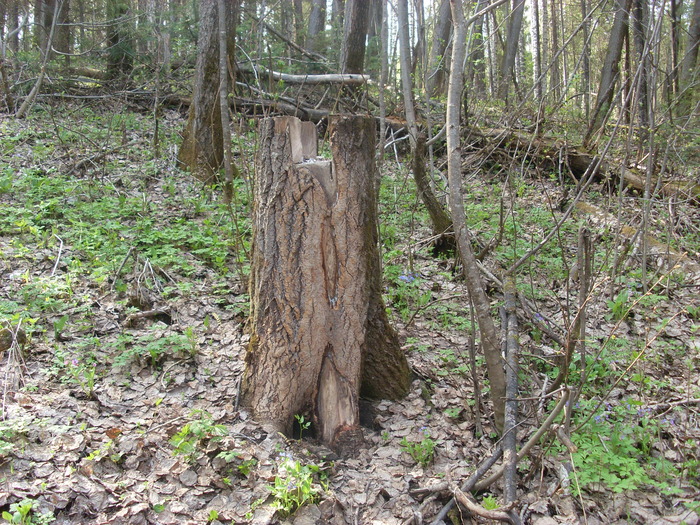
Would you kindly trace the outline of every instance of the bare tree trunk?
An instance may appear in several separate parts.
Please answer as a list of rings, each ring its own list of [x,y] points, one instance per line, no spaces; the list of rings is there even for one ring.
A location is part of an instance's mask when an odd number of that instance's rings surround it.
[[[531,26],[533,57],[533,68],[535,99],[538,107],[542,105],[543,99],[542,79],[541,78],[542,70],[540,32],[539,9],[539,0],[531,0],[532,14]]]
[[[279,431],[291,433],[295,414],[309,415],[322,442],[342,451],[352,450],[361,438],[358,402],[360,393],[397,398],[407,393],[410,373],[395,333],[388,324],[382,300],[377,241],[377,189],[374,156],[375,120],[363,117],[336,117],[330,121],[330,140],[334,161],[300,162],[316,155],[316,126],[288,116],[262,120],[260,128],[260,143],[256,170],[250,291],[251,301],[251,337],[242,389],[243,403],[252,407],[255,416]]]
[[[191,171],[194,176],[203,181],[210,182],[215,179],[224,159],[224,135],[219,95],[220,75],[220,61],[217,5],[215,0],[202,0],[200,7],[200,20],[197,59],[192,101],[178,156],[178,162],[180,166]],[[235,24],[236,16],[233,3],[225,1],[227,26],[232,29],[227,38],[227,56],[224,63],[233,63],[235,44]]]
[[[43,57],[39,75],[32,89],[23,102],[15,114],[16,118],[24,118],[27,114],[32,106],[41,87],[46,74],[46,68],[50,55],[51,48],[55,32],[57,17],[60,7],[59,0],[56,1],[58,2],[54,4],[54,14],[52,18],[52,22],[46,42],[46,50]]]
[[[542,29],[541,33],[542,41],[542,63],[544,66],[544,75],[542,78],[542,84],[543,94],[548,97],[549,68],[550,46],[550,28],[548,0],[536,0],[542,2],[541,6],[542,20]]]
[[[583,93],[583,103],[586,121],[590,120],[590,44],[589,40],[590,24],[588,13],[588,4],[587,0],[580,0],[581,5],[581,9],[583,29],[582,71],[582,76],[581,80],[582,84],[581,89]]]
[[[408,126],[410,144],[412,151],[415,147],[418,132],[414,107],[413,90],[413,84],[411,74],[411,58],[409,26],[408,5],[408,0],[397,0],[397,6],[398,28],[399,54],[401,76],[401,80],[404,104],[404,112]]]
[[[313,0],[308,22],[307,45],[310,50],[318,52],[325,51],[319,40],[319,34],[324,31],[326,18],[326,0]]]
[[[671,37],[671,68],[669,78],[670,90],[669,88],[670,95],[677,95],[679,91],[678,81],[680,40],[679,29],[679,16],[678,12],[679,4],[682,0],[670,0]]]
[[[294,0],[294,20],[295,36],[294,41],[299,47],[304,47],[305,43],[304,27],[303,0]]]
[[[649,101],[648,78],[650,66],[649,53],[646,48],[647,44],[647,30],[649,19],[647,0],[634,0],[633,13],[633,24],[634,44],[639,72],[637,79],[637,118],[640,128],[640,144],[645,143],[648,132],[649,118]]]
[[[426,85],[426,91],[430,97],[437,97],[444,94],[446,89],[447,68],[446,67],[446,53],[452,26],[450,6],[449,0],[441,0],[433,30],[433,39],[428,62]]]
[[[588,144],[593,134],[597,132],[604,123],[610,111],[616,84],[619,76],[619,65],[628,24],[629,0],[616,0],[617,8],[609,38],[607,52],[602,69],[597,98],[595,106],[583,144]]]
[[[449,190],[450,205],[457,244],[470,297],[475,306],[481,337],[481,345],[484,352],[491,388],[491,394],[494,407],[496,428],[503,431],[505,403],[505,376],[498,338],[490,311],[490,303],[484,290],[476,260],[472,250],[466,223],[462,190],[460,132],[460,104],[464,69],[466,38],[466,24],[461,0],[451,0],[454,31],[454,41],[451,60],[446,119]]]
[[[8,45],[12,52],[16,54],[19,49],[19,31],[14,31],[19,28],[19,8],[17,4],[17,0],[11,3],[10,8],[8,22],[9,32]]]
[[[521,33],[523,16],[525,4],[525,0],[513,0],[513,5],[507,33],[505,50],[502,62],[499,89],[499,98],[506,100],[511,82],[514,78],[516,56]]]
[[[58,20],[56,29],[55,44],[54,46],[57,51],[63,54],[66,67],[70,67],[70,56],[73,50],[72,47],[72,36],[70,14],[70,0],[57,0],[61,3],[58,13]]]
[[[380,61],[381,65],[380,69],[379,100],[380,122],[379,133],[379,140],[377,156],[377,163],[379,169],[383,161],[386,138],[386,104],[385,97],[386,87],[388,80],[388,23],[387,0],[381,0],[382,14],[380,40]]]
[[[697,70],[698,56],[700,49],[700,0],[695,0],[692,15],[688,32],[687,44],[681,65],[680,83],[682,92],[679,107],[679,115],[688,115],[692,108],[698,90],[695,84],[697,81]]]
[[[557,4],[556,0],[551,0],[550,18],[551,36],[551,49],[550,54],[552,62],[549,66],[550,74],[550,89],[554,100],[557,101],[560,99],[561,91],[561,77],[559,53],[559,32],[557,10]]]
[[[366,45],[366,40],[369,17],[369,2],[366,0],[347,0],[345,10],[344,33],[343,44],[341,50],[341,72],[347,73],[361,74],[364,70],[364,61]]]
[[[228,95],[229,91],[228,86],[228,58],[227,45],[228,41],[226,7],[226,0],[217,0],[219,44],[219,80],[218,84],[220,115],[221,120],[224,174],[224,202],[229,204],[232,200],[234,173],[234,168],[231,157],[231,134],[228,107]]]
[[[483,14],[475,20],[470,42],[469,55],[467,61],[467,84],[472,87],[475,95],[483,97],[486,95],[486,55],[485,50],[488,40],[488,36],[484,37],[485,20],[488,20],[488,14]],[[488,0],[479,0],[477,6],[477,11],[480,12],[488,6]]]
[[[419,149],[418,140],[418,129],[414,106],[412,77],[410,70],[411,59],[409,37],[408,4],[407,0],[398,0],[397,6],[399,27],[398,31],[400,52],[401,74],[404,108],[409,134],[409,139],[413,160],[413,173],[418,193],[427,209],[431,218],[434,234],[443,235],[451,225],[451,220],[435,196],[431,188],[425,168],[425,138]]]

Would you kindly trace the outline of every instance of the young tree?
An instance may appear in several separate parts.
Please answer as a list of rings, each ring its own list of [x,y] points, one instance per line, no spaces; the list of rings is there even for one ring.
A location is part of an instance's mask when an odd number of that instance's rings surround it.
[[[225,137],[222,127],[221,109],[219,96],[221,63],[219,49],[218,12],[216,0],[202,0],[200,7],[200,21],[195,79],[191,105],[178,156],[179,165],[188,170],[199,179],[207,182],[215,179],[224,159],[224,140],[230,141],[230,137]],[[225,1],[228,32],[228,64],[232,65],[235,52],[235,2]]]
[[[291,117],[266,118],[260,125],[260,141],[254,190],[250,294],[251,299],[250,340],[242,389],[243,404],[251,406],[256,417],[282,432],[291,433],[295,414],[309,415],[321,440],[340,451],[352,450],[361,438],[359,427],[359,396],[399,398],[407,392],[411,374],[395,333],[389,325],[383,304],[377,231],[377,180],[374,156],[376,129],[374,119],[365,117],[337,117],[330,120],[329,132],[333,161],[301,162],[316,155],[316,126]]]
[[[590,24],[588,9],[588,4],[587,0],[580,0],[582,18],[583,22],[582,34],[583,38],[582,63],[581,90],[583,94],[583,106],[586,119],[590,119],[590,44],[589,40]]]
[[[432,191],[425,168],[425,138],[419,136],[413,96],[413,84],[410,65],[411,59],[409,36],[408,5],[407,0],[398,0],[397,7],[399,28],[398,29],[400,56],[402,89],[404,104],[404,109],[409,135],[409,141],[413,158],[413,175],[419,195],[429,213],[435,235],[443,235],[451,226],[450,218]]]
[[[484,354],[491,387],[491,396],[494,407],[496,425],[500,432],[503,428],[505,409],[505,375],[501,356],[499,339],[490,312],[490,303],[483,287],[479,270],[471,245],[467,228],[462,189],[462,165],[460,139],[460,119],[461,93],[464,86],[463,74],[466,50],[466,24],[461,0],[450,0],[454,27],[454,42],[452,51],[446,117],[449,193],[449,199],[457,245],[470,298],[474,304],[481,337],[481,344]]]

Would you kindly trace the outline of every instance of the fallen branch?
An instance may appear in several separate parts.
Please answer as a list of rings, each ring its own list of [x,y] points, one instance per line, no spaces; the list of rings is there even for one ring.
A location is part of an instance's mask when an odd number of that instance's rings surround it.
[[[566,405],[569,399],[570,394],[567,388],[563,393],[562,397],[552,412],[528,441],[520,450],[517,455],[516,463],[523,459],[537,443],[540,439],[549,429],[556,418]],[[480,491],[484,490],[500,478],[503,474],[505,466],[501,465],[492,475],[475,485],[473,490]]]
[[[479,480],[502,456],[503,450],[499,447],[489,458],[482,462],[474,473],[467,480],[461,487],[461,492],[468,492],[472,490]],[[455,498],[453,497],[447,502],[433,520],[430,525],[439,525],[455,504]],[[441,485],[436,486],[436,490],[444,490]]]
[[[514,505],[514,501],[506,506],[499,509],[490,510],[483,507],[474,501],[458,488],[455,487],[454,492],[455,498],[459,504],[465,508],[474,515],[488,519],[500,521],[512,524],[517,522],[511,517],[507,511],[511,510]]]
[[[238,71],[244,74],[250,74],[267,75],[276,81],[281,81],[292,84],[318,85],[325,84],[358,85],[371,83],[369,75],[353,74],[288,74],[270,70],[261,66],[255,66],[254,69],[240,68]]]

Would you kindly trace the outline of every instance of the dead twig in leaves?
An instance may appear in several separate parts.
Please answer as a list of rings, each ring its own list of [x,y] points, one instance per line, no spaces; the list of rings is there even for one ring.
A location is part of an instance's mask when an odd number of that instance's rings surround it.
[[[481,463],[477,469],[467,481],[462,485],[461,489],[464,493],[472,490],[478,481],[501,457],[504,451],[499,447],[490,457]],[[433,520],[430,525],[438,525],[445,517],[455,504],[455,498],[453,497],[447,502]],[[444,490],[439,484],[436,489]]]
[[[130,327],[133,323],[135,321],[146,318],[152,318],[161,315],[165,316],[170,317],[170,313],[162,309],[157,308],[149,310],[145,311],[142,311],[131,314],[125,319],[124,324],[125,327]]]
[[[564,392],[560,400],[548,417],[520,450],[517,455],[516,462],[518,462],[527,455],[544,434],[549,430],[555,419],[567,404],[570,396],[568,388]],[[485,489],[502,476],[504,471],[504,467],[502,464],[492,475],[475,485],[473,490],[480,491]]]
[[[466,494],[456,487],[453,490],[454,496],[458,503],[474,515],[476,515],[488,519],[500,521],[512,524],[518,523],[520,521],[514,519],[509,512],[515,506],[515,501],[499,509],[490,510],[483,507],[474,501]]]

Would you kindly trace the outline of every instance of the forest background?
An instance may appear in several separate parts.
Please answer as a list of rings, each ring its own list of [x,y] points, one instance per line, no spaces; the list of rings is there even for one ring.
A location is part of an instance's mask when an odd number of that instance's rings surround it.
[[[698,523],[700,493],[700,373],[700,247],[699,92],[700,0],[501,1],[315,0],[230,2],[222,0],[0,0],[0,348],[3,352],[0,505],[3,519],[13,523],[468,523],[494,519],[514,523]],[[294,116],[317,126],[321,155],[329,155],[329,117],[356,114],[375,121],[381,296],[413,375],[406,393],[397,399],[361,401],[365,447],[348,457],[318,441],[316,414],[300,411],[286,436],[273,432],[239,400],[251,338],[249,326],[253,188],[259,175],[259,120],[269,116]]]

